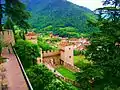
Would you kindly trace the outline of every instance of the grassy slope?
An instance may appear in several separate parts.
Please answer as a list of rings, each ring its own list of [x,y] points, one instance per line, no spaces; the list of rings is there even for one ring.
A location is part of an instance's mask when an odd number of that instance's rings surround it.
[[[58,69],[57,67],[57,71],[61,73],[63,76],[72,80],[75,80],[75,76],[74,72],[71,71],[62,66],[61,65]]]

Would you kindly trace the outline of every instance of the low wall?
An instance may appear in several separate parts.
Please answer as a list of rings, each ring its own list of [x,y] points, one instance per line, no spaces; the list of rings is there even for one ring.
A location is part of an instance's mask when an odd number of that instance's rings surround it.
[[[60,51],[44,51],[42,52],[43,58],[45,57],[49,57],[56,56],[60,55]]]
[[[75,81],[69,79],[64,77],[57,74],[55,74],[56,77],[68,83],[70,83],[75,86],[78,87],[80,87],[80,84]]]
[[[78,67],[74,66],[71,65],[65,62],[64,61],[64,66],[71,71],[75,72],[79,72],[80,70]]]
[[[15,44],[14,35],[12,30],[3,30],[5,31],[0,31],[0,36],[2,37],[0,37],[6,45],[10,45],[10,44],[14,45]]]

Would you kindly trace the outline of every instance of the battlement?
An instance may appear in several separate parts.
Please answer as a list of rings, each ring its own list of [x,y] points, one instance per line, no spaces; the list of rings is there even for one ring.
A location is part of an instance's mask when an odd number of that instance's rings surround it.
[[[55,51],[51,50],[49,51],[44,51],[42,52],[43,56],[43,58],[46,57],[56,56],[60,55],[60,51],[58,50]]]
[[[2,37],[0,37],[6,45],[9,45],[11,43],[13,46],[15,44],[14,35],[12,30],[3,30],[5,31],[0,31],[0,36]]]

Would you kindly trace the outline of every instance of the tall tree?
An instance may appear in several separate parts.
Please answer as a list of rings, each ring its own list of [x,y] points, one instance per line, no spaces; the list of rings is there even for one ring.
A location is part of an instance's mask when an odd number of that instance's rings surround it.
[[[8,21],[12,23],[9,23],[9,27],[10,25],[9,29],[13,29],[14,34],[15,32],[13,26],[16,25],[20,27],[25,29],[29,28],[29,25],[26,20],[30,17],[29,11],[28,13],[25,9],[25,5],[23,3],[22,4],[20,0],[3,0],[4,2],[4,3],[3,5],[1,0],[0,1],[0,12],[1,10],[0,15],[0,19],[1,31],[2,29],[2,18],[8,17],[7,18],[7,20],[10,20]],[[3,17],[3,14],[5,14],[5,17]]]
[[[96,11],[101,17],[98,22],[93,25],[95,25],[100,28],[100,32],[99,33],[95,33],[91,36],[93,37],[89,40],[91,40],[91,44],[88,48],[86,55],[88,59],[93,61],[93,64],[88,67],[87,67],[83,69],[82,68],[83,72],[78,73],[77,77],[78,81],[79,82],[83,82],[82,84],[85,89],[87,90],[88,88],[91,90],[93,89],[98,90],[119,90],[120,84],[119,77],[120,79],[120,0],[104,0],[103,4],[104,2],[105,7],[97,9]],[[83,75],[87,75],[86,77]],[[87,86],[86,88],[84,87]]]
[[[15,45],[15,48],[18,54],[18,56],[19,56],[22,63],[24,67],[24,68],[28,68],[33,65],[37,64],[37,57],[41,56],[40,55],[39,51],[40,51],[38,46],[37,45],[27,41],[22,40],[18,40]]]

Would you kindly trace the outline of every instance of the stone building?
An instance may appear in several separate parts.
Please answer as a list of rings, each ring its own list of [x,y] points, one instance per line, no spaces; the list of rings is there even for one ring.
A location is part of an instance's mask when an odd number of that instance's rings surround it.
[[[76,71],[80,71],[79,70],[78,68],[74,66],[74,60],[73,55],[74,57],[73,52],[73,46],[72,45],[68,45],[70,44],[66,42],[61,42],[59,45],[59,50],[55,51],[44,51],[41,53],[42,57],[38,58],[37,62],[38,60],[38,64],[42,62],[42,63],[51,65],[53,67],[58,67],[56,66],[62,65],[70,70]]]
[[[35,44],[37,44],[37,39],[38,35],[33,32],[29,32],[25,35],[25,39]]]
[[[67,64],[71,64],[69,65],[74,66],[74,60],[73,55],[74,57],[73,52],[73,45],[70,45],[66,40],[65,42],[61,42],[59,46],[60,50],[60,55],[62,62],[63,60],[65,67],[66,65]]]

